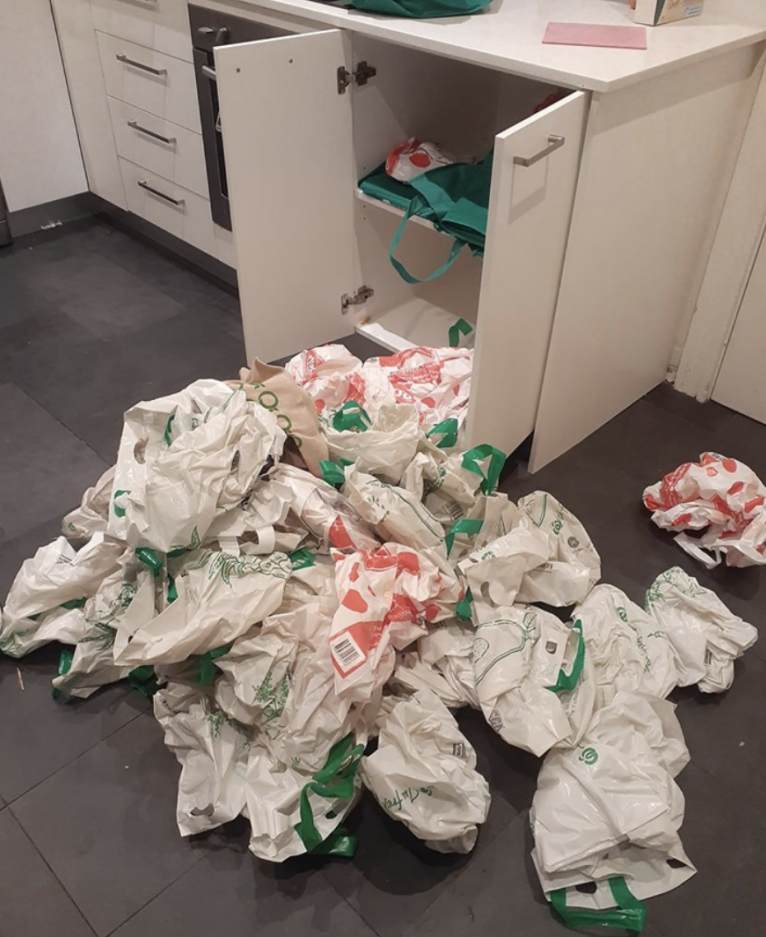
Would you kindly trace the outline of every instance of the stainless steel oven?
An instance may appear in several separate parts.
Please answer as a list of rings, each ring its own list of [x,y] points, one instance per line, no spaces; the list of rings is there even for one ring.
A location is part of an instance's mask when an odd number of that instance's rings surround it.
[[[218,225],[231,230],[231,219],[223,142],[221,127],[213,50],[216,46],[239,43],[290,35],[288,31],[199,6],[189,5],[189,13],[195,70],[212,217]]]

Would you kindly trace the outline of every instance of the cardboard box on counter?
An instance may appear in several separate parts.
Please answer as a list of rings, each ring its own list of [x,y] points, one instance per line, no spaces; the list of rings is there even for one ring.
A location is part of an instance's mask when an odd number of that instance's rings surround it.
[[[660,25],[698,15],[702,12],[704,0],[637,0],[635,12],[635,22],[647,25]]]

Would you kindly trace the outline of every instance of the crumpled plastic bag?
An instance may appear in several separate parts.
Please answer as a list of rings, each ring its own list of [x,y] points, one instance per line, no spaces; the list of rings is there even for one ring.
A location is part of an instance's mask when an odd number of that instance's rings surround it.
[[[391,676],[395,663],[395,649],[404,649],[425,633],[427,624],[439,621],[451,616],[460,593],[456,579],[447,575],[428,558],[397,543],[390,543],[374,551],[339,556],[336,565],[336,584],[339,606],[333,618],[330,641],[338,696],[364,701]]]
[[[700,463],[684,463],[659,482],[646,488],[643,494],[644,505],[651,511],[654,523],[664,529],[682,531],[674,539],[679,546],[710,569],[719,564],[723,555],[728,566],[741,567],[766,564],[766,487],[751,469],[742,462],[711,452],[701,453]],[[700,538],[682,532],[688,530],[698,531],[707,528]]]
[[[0,650],[13,657],[20,657],[52,640],[62,640],[66,643],[77,643],[66,638],[70,628],[75,637],[82,632],[81,616],[66,616],[66,611],[83,604],[85,599],[95,594],[104,579],[119,568],[120,560],[125,550],[124,544],[105,538],[103,533],[97,533],[77,552],[63,536],[36,550],[35,557],[25,560],[8,593],[0,625]]]
[[[383,404],[412,404],[416,406],[422,428],[428,430],[447,419],[454,419],[461,427],[467,414],[473,354],[472,349],[414,347],[389,356],[370,359],[363,363],[340,345],[326,345],[302,352],[287,363],[286,370],[313,396],[318,413],[332,413],[350,401],[356,401],[374,420]]]
[[[418,640],[416,650],[403,653],[398,661],[393,680],[396,685],[412,692],[426,688],[431,688],[450,709],[468,705],[476,709],[481,708],[475,685],[473,658],[474,628],[455,619],[449,619],[428,626],[428,632]]]
[[[679,686],[696,684],[702,692],[718,693],[729,689],[734,679],[734,661],[756,642],[759,634],[754,627],[732,613],[712,591],[704,587],[678,567],[673,567],[660,575],[648,589],[645,599],[645,610],[665,631],[676,653]]]
[[[476,693],[487,722],[508,743],[539,756],[569,736],[573,729],[566,707],[559,697],[559,692],[575,690],[584,666],[584,644],[581,632],[566,625],[550,613],[530,606],[515,605],[498,609],[494,617],[482,621],[476,629],[473,645],[473,662]],[[580,721],[588,722],[589,711]]]
[[[272,413],[248,399],[244,391],[213,380],[198,381],[177,394],[136,405],[125,413],[125,423],[119,449],[108,528],[109,534],[134,546],[144,546],[168,552],[195,548],[202,543],[215,517],[241,503],[269,459],[280,456],[286,436]]]
[[[396,703],[390,713],[380,719],[377,751],[362,760],[361,774],[365,784],[388,815],[402,821],[413,834],[434,850],[444,853],[468,853],[474,848],[478,835],[478,826],[487,819],[491,798],[487,782],[476,770],[476,755],[472,746],[460,731],[454,718],[435,693],[421,690],[410,699]]]
[[[331,458],[336,461],[343,459],[354,462],[359,470],[376,475],[383,481],[396,484],[400,481],[402,474],[416,454],[421,438],[417,411],[413,405],[382,405],[373,421],[362,408],[353,407],[345,411],[338,410],[323,428],[324,434]]]
[[[385,484],[372,475],[360,471],[354,466],[348,466],[345,470],[345,481],[343,492],[354,511],[366,522],[371,525],[383,540],[394,542],[419,550],[444,549],[444,529],[423,504],[409,492],[402,488]]]
[[[169,569],[177,596],[160,614],[133,632],[123,621],[118,626],[118,642],[120,650],[114,655],[117,664],[169,664],[182,662],[191,655],[203,654],[242,636],[252,627],[278,608],[282,600],[285,584],[292,572],[292,566],[286,554],[275,553],[265,556],[243,552],[238,556],[220,551],[200,549],[170,561]]]
[[[351,551],[376,549],[380,543],[373,530],[352,508],[346,497],[324,481],[292,466],[281,465],[272,473],[272,478],[284,483],[292,493],[291,510],[305,528],[317,539],[320,549],[327,553],[330,549]]]
[[[281,367],[267,364],[256,357],[250,369],[242,368],[239,373],[239,382],[231,381],[227,383],[232,387],[243,387],[248,398],[276,415],[277,423],[288,436],[288,443],[284,455],[289,458],[294,447],[300,465],[304,465],[312,474],[321,475],[320,461],[328,459],[327,443],[320,432],[316,409],[310,395]]]
[[[665,628],[636,605],[620,589],[603,583],[594,587],[585,601],[574,610],[572,619],[581,623],[585,640],[586,656],[592,661],[597,688],[596,705],[597,710],[610,702],[619,690],[636,691],[664,699],[679,682],[675,651]]]
[[[547,755],[541,769],[530,815],[535,846],[532,855],[543,889],[558,911],[564,908],[606,909],[618,904],[608,881],[623,878],[635,898],[646,898],[668,891],[689,878],[696,871],[684,852],[678,832],[684,817],[684,797],[674,779],[690,758],[672,703],[632,692],[618,692],[607,706],[597,711],[577,748],[555,749]],[[597,889],[592,894],[575,890],[576,885],[597,882]],[[623,922],[614,925],[641,930]]]
[[[182,768],[179,781],[176,819],[181,836],[189,836],[215,828],[238,817],[245,807],[245,788],[251,740],[243,729],[219,710],[197,689],[178,684],[169,684],[153,696],[154,714],[164,731],[165,744],[174,753]]]
[[[448,453],[432,445],[427,451],[419,451],[406,468],[401,479],[401,487],[410,492],[418,501],[422,501],[430,513],[446,528],[462,517],[471,516],[480,496],[478,492],[482,479],[476,472],[464,467],[462,453]],[[518,513],[514,507],[514,516]]]
[[[536,528],[546,534],[550,544],[550,556],[542,566],[528,570],[522,581],[517,600],[523,603],[541,602],[553,606],[565,606],[584,601],[589,592],[600,579],[601,569],[600,557],[585,529],[578,519],[554,497],[546,492],[536,491],[518,501],[518,508],[528,516]]]
[[[116,467],[113,466],[104,472],[93,487],[87,489],[82,497],[80,506],[67,514],[62,521],[62,534],[70,540],[81,541],[86,541],[92,538],[94,534],[106,532],[110,502],[114,485]]]

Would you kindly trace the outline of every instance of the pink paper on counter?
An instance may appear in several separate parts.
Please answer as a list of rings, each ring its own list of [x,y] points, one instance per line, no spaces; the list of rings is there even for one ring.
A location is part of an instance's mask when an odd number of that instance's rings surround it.
[[[550,22],[547,27],[543,39],[544,44],[557,44],[647,50],[646,28],[630,26],[556,22]]]

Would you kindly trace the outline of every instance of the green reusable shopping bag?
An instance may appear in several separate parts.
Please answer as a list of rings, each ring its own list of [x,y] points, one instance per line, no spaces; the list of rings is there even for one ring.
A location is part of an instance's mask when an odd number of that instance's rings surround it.
[[[437,18],[455,16],[462,16],[478,12],[490,4],[491,0],[349,0],[350,5],[361,11],[408,18]]]
[[[385,167],[381,167],[360,182],[360,188],[367,194],[404,209],[405,214],[392,240],[389,251],[391,263],[406,282],[414,284],[435,279],[449,269],[466,244],[476,256],[483,254],[486,233],[492,166],[492,152],[477,164],[457,163],[427,171],[413,178],[407,185],[386,175]],[[431,221],[437,229],[451,236],[454,240],[448,259],[428,276],[422,278],[414,277],[394,255],[408,221],[414,214]]]

